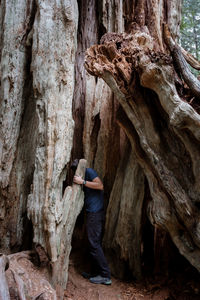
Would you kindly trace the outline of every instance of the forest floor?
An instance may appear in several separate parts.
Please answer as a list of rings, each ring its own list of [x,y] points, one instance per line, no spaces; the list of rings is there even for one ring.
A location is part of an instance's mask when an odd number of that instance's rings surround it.
[[[81,276],[81,268],[83,267],[76,257],[70,258],[68,284],[65,293],[65,300],[200,300],[200,284],[199,279],[189,272],[179,273],[174,274],[174,277],[166,279],[159,277],[151,279],[146,279],[141,284],[134,281],[124,282],[112,277],[112,285],[109,286],[92,284],[86,279]]]

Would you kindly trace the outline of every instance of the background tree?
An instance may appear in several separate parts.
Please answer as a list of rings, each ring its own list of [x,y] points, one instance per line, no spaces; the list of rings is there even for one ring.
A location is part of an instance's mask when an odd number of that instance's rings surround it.
[[[185,50],[189,52],[198,60],[199,60],[200,54],[200,23],[200,4],[199,0],[195,1],[189,1],[185,0],[184,2],[183,0],[182,11],[182,17],[180,35],[180,42],[182,46]],[[191,67],[191,72],[197,76],[199,75],[199,72],[195,69]]]
[[[183,1],[182,10],[182,18],[180,35],[180,39],[182,47],[195,56],[197,60],[199,60],[200,54],[200,2],[199,0],[195,1],[191,0],[192,1],[185,0]]]

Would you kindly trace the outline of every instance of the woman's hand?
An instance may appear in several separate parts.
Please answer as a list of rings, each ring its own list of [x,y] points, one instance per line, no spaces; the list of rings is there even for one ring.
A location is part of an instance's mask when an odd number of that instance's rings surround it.
[[[82,179],[82,177],[78,175],[75,175],[73,179],[73,182],[77,184],[82,185],[84,181],[84,179]]]

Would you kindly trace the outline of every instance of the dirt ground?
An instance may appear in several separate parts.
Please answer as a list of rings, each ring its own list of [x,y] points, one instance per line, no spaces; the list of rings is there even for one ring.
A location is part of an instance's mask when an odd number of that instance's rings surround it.
[[[80,257],[84,251],[84,246],[80,251],[70,256],[68,283],[65,292],[65,296],[64,300],[200,300],[200,274],[188,264],[186,265],[182,264],[177,267],[175,264],[175,270],[170,269],[170,275],[163,277],[157,275],[150,278],[146,277],[141,283],[137,282],[130,278],[128,282],[122,281],[112,276],[112,285],[110,286],[92,284],[86,279],[81,276],[82,271],[89,272],[89,260],[84,255]],[[34,251],[25,251],[9,255],[9,267],[6,272],[6,277],[11,295],[11,299],[40,299],[51,300],[55,299],[55,292],[48,281],[48,276],[46,268],[39,268],[33,262],[36,257]],[[25,292],[25,296],[21,295]]]
[[[186,271],[184,274],[176,274],[173,278],[169,279],[157,278],[151,279],[146,279],[143,283],[139,283],[132,281],[128,282],[124,282],[112,277],[112,285],[110,286],[92,284],[86,279],[81,276],[80,265],[78,265],[76,259],[71,258],[69,268],[69,275],[67,287],[65,293],[65,300],[200,300],[200,285],[199,278],[194,277],[192,273]]]

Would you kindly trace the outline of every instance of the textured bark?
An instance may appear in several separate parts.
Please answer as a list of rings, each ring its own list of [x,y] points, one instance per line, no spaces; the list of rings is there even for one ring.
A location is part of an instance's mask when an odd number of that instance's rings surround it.
[[[81,186],[73,183],[72,187],[68,186],[65,190],[62,200],[63,202],[59,208],[60,212],[60,219],[57,223],[56,229],[50,231],[49,243],[55,256],[51,256],[52,274],[52,282],[56,289],[58,296],[62,299],[64,291],[68,277],[68,273],[69,257],[71,250],[71,241],[74,228],[77,217],[83,207],[83,203],[84,193]],[[81,159],[77,168],[76,174],[84,177],[86,165],[86,160]],[[47,229],[49,224],[47,222]]]
[[[86,1],[79,1],[79,12],[80,10],[78,37],[78,42],[75,67],[76,67],[76,83],[73,102],[73,114],[75,122],[74,142],[72,154],[73,158],[84,156],[87,160],[89,166],[94,166],[101,178],[105,178],[105,182],[109,187],[110,191],[113,180],[119,159],[120,135],[120,131],[115,122],[115,116],[118,104],[113,100],[113,95],[108,87],[103,80],[91,76],[85,71],[84,64],[85,52],[88,47],[95,43],[99,43],[99,38],[108,30],[123,31],[122,1],[105,1],[99,2],[92,0]],[[116,160],[115,164],[110,164],[110,157],[114,157]],[[115,14],[120,17],[115,18]],[[107,176],[110,181],[106,180]],[[80,139],[83,143],[79,143]]]
[[[2,246],[6,252],[15,251],[21,248],[26,235],[30,235],[29,244],[24,247],[30,247],[31,242],[41,245],[46,252],[53,266],[53,276],[52,280],[55,286],[65,287],[67,276],[68,258],[71,247],[70,240],[77,215],[81,209],[80,204],[83,197],[77,189],[68,187],[63,193],[63,182],[66,176],[72,145],[74,122],[72,118],[72,100],[74,88],[74,64],[77,39],[78,9],[76,1],[1,1],[1,57],[1,127],[0,140],[1,165],[0,180],[2,204],[1,216],[2,228],[1,234]],[[64,270],[57,275],[54,270],[62,262]],[[67,217],[71,211],[71,217],[69,227]],[[29,216],[31,226],[25,227]],[[31,227],[33,228],[33,241],[31,241]],[[75,205],[69,208],[70,200]],[[84,175],[84,166],[80,173]],[[64,233],[67,237],[62,241]],[[77,201],[79,204],[76,208]]]
[[[104,238],[106,248],[111,249],[108,252],[110,264],[113,271],[116,274],[121,278],[125,277],[127,271],[124,262],[128,261],[134,276],[138,279],[142,277],[141,262],[142,262],[140,249],[142,241],[141,239],[142,225],[141,221],[144,195],[144,175],[141,169],[129,144],[125,149],[125,154],[120,162],[117,172],[111,195],[110,196],[109,204],[107,212],[107,219],[106,230]]]

